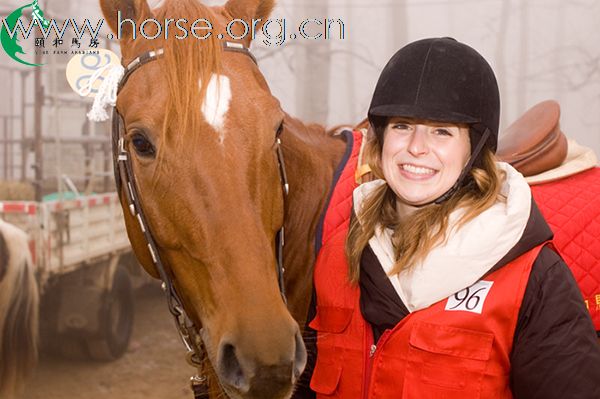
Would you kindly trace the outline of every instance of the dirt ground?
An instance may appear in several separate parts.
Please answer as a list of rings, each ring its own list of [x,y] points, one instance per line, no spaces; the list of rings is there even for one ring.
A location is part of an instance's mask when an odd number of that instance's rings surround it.
[[[132,339],[127,353],[119,360],[107,363],[72,361],[49,356],[42,353],[39,366],[30,378],[25,392],[21,399],[73,399],[77,398],[96,399],[190,399],[194,396],[189,388],[189,378],[195,370],[187,365],[184,357],[185,351],[176,331],[173,320],[168,311],[164,296],[158,287],[148,287],[136,293],[136,305],[135,320]]]

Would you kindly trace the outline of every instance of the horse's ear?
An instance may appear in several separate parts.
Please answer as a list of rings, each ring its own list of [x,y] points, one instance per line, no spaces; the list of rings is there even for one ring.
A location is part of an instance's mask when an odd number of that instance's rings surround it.
[[[229,0],[224,7],[234,19],[242,19],[252,26],[252,20],[261,20],[261,22],[255,25],[258,30],[270,15],[275,5],[275,0]]]
[[[134,25],[130,22],[124,20],[128,19],[135,22],[135,28],[139,29],[140,24],[146,19],[153,18],[153,15],[146,1],[147,0],[100,0],[100,6],[106,21],[113,32],[118,36],[120,28],[120,38],[127,40],[132,38]]]

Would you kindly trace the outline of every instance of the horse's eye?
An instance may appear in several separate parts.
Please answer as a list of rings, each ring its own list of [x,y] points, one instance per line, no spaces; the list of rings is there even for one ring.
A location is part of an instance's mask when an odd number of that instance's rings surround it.
[[[155,154],[155,149],[151,142],[143,134],[137,133],[132,136],[131,142],[135,149],[138,155],[145,157],[153,157]]]

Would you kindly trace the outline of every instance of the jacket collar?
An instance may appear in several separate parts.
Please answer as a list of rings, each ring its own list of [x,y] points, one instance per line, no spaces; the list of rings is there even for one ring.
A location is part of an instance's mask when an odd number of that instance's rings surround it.
[[[503,259],[520,240],[528,223],[531,210],[531,192],[527,183],[521,174],[506,163],[497,163],[498,168],[505,171],[507,176],[501,191],[507,198],[506,202],[499,202],[459,229],[451,232],[445,244],[432,249],[426,259],[410,270],[396,275],[389,276],[390,282],[410,312],[425,308],[475,283]],[[385,272],[389,274],[395,262],[394,251],[391,241],[392,230],[379,228],[370,240],[369,244]],[[354,208],[357,213],[366,196],[376,188],[385,183],[382,179],[360,185],[354,192]],[[464,211],[456,210],[450,215],[449,230],[454,226]]]

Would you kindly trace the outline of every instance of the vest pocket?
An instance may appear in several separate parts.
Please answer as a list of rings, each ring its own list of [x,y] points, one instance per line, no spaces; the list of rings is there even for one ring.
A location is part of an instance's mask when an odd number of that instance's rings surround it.
[[[490,333],[449,326],[423,322],[417,322],[410,333],[405,379],[402,398],[407,399],[426,399],[430,398],[461,399],[466,398],[475,399],[480,397],[483,378],[491,353],[494,335]]]
[[[309,327],[319,332],[340,333],[344,331],[348,326],[351,320],[353,309],[351,308],[346,308],[330,306],[321,306],[317,305],[316,310],[316,317],[309,323]]]
[[[353,313],[353,309],[333,306],[321,306],[317,305],[315,318],[309,323],[309,327],[317,331],[317,356],[315,368],[313,372],[310,384],[311,389],[317,393],[317,398],[324,397],[337,397],[337,389],[340,382],[345,355],[349,349],[343,342],[343,333],[347,330],[352,318]]]
[[[342,367],[338,364],[330,363],[316,360],[317,361],[310,383],[310,388],[318,394],[323,395],[333,395],[338,386],[342,370]]]

